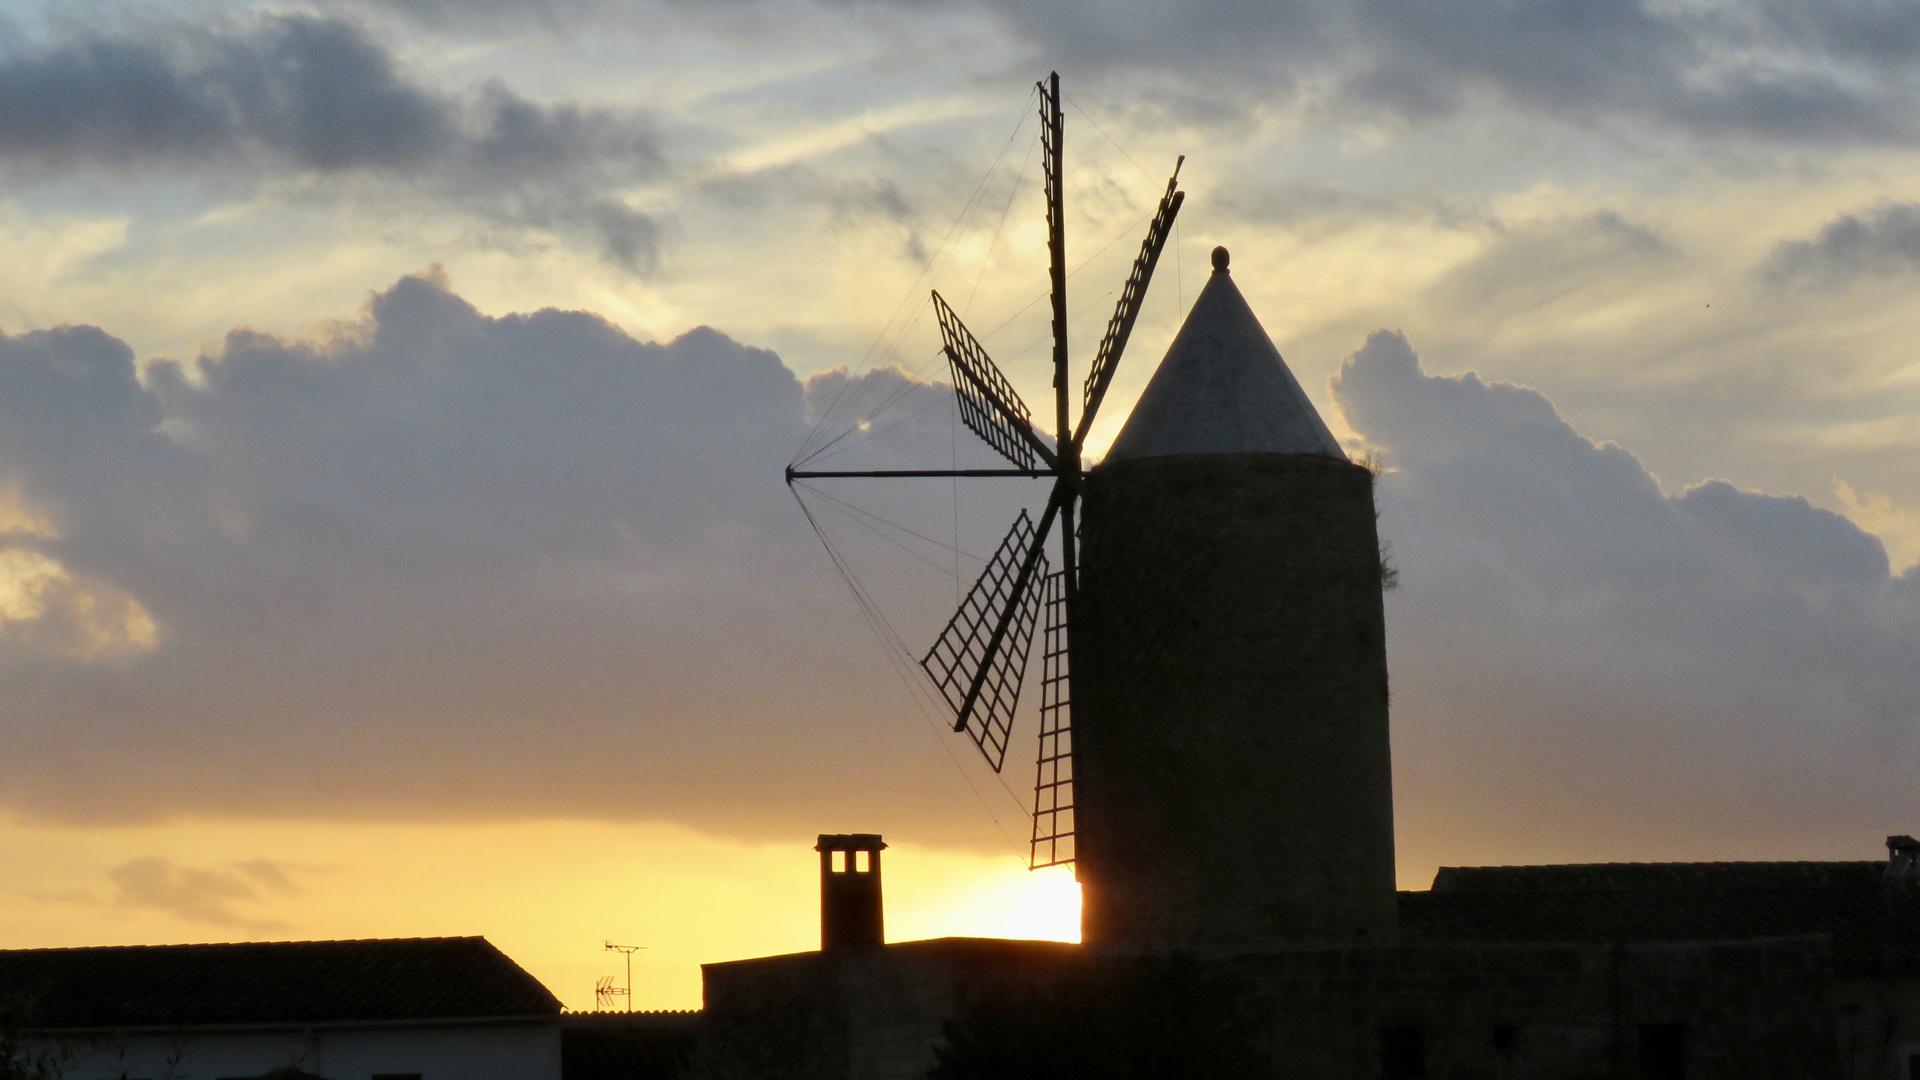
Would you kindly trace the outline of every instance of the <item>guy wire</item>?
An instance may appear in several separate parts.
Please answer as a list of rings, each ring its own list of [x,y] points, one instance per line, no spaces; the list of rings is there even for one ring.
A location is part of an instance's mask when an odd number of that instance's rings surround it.
[[[1023,864],[1029,861],[1005,829],[998,816],[953,752],[948,741],[920,696],[926,692],[902,665],[901,656],[911,656],[900,636],[836,550],[804,500],[796,489],[795,498],[838,573],[853,595],[871,631],[876,637],[934,738],[988,815],[1015,858]]]
[[[803,440],[790,464],[803,464],[809,447],[820,431],[836,414],[847,391],[865,371],[874,352],[931,269],[948,247],[960,226],[970,214],[987,185],[997,172],[1000,162],[1027,122],[1030,103],[1038,87],[1028,91],[1021,106],[1020,119],[991,165],[955,218],[947,233],[921,270],[863,355],[856,371],[850,372],[849,378]]]

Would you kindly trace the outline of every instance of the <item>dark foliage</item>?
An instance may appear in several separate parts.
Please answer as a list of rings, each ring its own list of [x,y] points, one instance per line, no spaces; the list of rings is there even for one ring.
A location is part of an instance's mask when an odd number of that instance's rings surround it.
[[[1276,1074],[1261,1042],[1262,1025],[1258,1003],[1248,983],[1227,968],[1182,955],[1101,965],[1046,990],[1021,993],[981,1004],[962,1019],[948,1023],[927,1080],[1202,1080],[1263,1080]]]

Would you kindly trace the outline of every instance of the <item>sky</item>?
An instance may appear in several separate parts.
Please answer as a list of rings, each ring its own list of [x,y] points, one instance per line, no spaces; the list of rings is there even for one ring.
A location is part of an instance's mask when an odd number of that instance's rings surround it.
[[[0,947],[485,933],[578,1009],[633,943],[636,1007],[697,1006],[699,962],[809,948],[816,940],[814,834],[884,832],[891,935],[1075,936],[1071,875],[1024,870],[1032,717],[999,776],[941,726],[912,667],[1036,484],[821,481],[797,501],[780,470],[992,464],[940,384],[927,290],[952,301],[1030,403],[1047,400],[1045,258],[1032,83],[1057,68],[1066,91],[1069,305],[1074,364],[1083,371],[1177,155],[1187,201],[1089,449],[1109,443],[1198,290],[1213,246],[1337,436],[1380,465],[1381,534],[1400,584],[1387,596],[1401,887],[1423,888],[1438,865],[1664,859],[1874,858],[1885,835],[1920,830],[1920,359],[1920,10],[1891,0],[1470,0],[1441,9],[1382,0],[1063,0],[322,0],[294,3],[0,1]]]

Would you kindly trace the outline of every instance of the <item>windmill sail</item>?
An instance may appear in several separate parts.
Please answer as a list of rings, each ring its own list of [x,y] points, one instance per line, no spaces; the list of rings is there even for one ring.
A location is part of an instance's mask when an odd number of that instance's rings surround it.
[[[1075,830],[1072,761],[1072,720],[1064,575],[1057,572],[1046,577],[1044,604],[1046,617],[1043,634],[1040,726],[1030,858],[1030,870],[1075,861]]]
[[[870,471],[811,471],[789,464],[787,483],[814,478],[1012,476],[1053,478],[1052,494],[1037,523],[1024,510],[920,664],[954,713],[954,730],[967,733],[996,772],[1002,771],[1036,629],[1044,612],[1040,728],[1030,864],[1035,868],[1076,862],[1070,629],[1079,619],[1077,509],[1083,479],[1082,447],[1128,343],[1160,256],[1183,203],[1177,161],[1084,383],[1080,418],[1072,419],[1067,297],[1063,98],[1057,71],[1038,84],[1046,215],[1055,420],[1049,438],[1035,428],[1029,409],[979,341],[937,291],[931,295],[962,423],[1016,468],[1010,469],[901,469]],[[1139,630],[1125,644],[1143,652],[1154,648],[1156,610],[1132,611]],[[1060,523],[1060,572],[1051,572],[1044,548],[1057,517]],[[1142,582],[1129,599],[1172,605],[1164,587]]]
[[[1042,459],[1051,467],[1056,463],[1054,453],[1033,429],[1028,408],[973,335],[936,290],[932,296],[945,352],[950,364],[961,419],[966,426],[1019,468],[1031,469]]]
[[[997,773],[1002,769],[1041,602],[1043,582],[1050,577],[1035,526],[1023,509],[991,560],[921,663],[956,715],[955,729],[967,732]]]
[[[1111,381],[1145,297],[1152,275],[1173,223],[1183,203],[1185,193],[1176,189],[1179,169],[1184,157],[1178,162],[1146,235],[1084,384],[1082,416],[1076,434],[1076,442],[1084,438]]]

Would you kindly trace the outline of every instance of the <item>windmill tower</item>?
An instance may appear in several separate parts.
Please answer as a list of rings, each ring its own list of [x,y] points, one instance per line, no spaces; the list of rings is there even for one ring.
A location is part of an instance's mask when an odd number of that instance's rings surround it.
[[[1080,604],[1075,613],[1078,849],[1085,940],[1160,943],[1375,938],[1392,930],[1395,913],[1391,782],[1381,569],[1369,470],[1348,461],[1233,283],[1226,249],[1215,248],[1211,277],[1118,438],[1085,482]]]
[[[1380,568],[1369,471],[1347,461],[1232,282],[1224,249],[1215,251],[1215,272],[1107,458],[1088,472],[1081,451],[1121,357],[1182,200],[1176,165],[1081,389],[1079,417],[1073,418],[1068,351],[1059,76],[1040,85],[1055,390],[1054,438],[1042,437],[1012,385],[937,291],[932,297],[963,423],[1012,465],[998,470],[786,471],[788,483],[821,478],[987,476],[1053,477],[1050,497],[1037,522],[1023,511],[920,664],[994,770],[1003,769],[1036,631],[1043,668],[1030,866],[1073,864],[1083,887],[1085,941],[1150,946],[1379,935],[1391,929],[1395,907]],[[1046,558],[1049,538],[1058,537],[1059,570]]]

